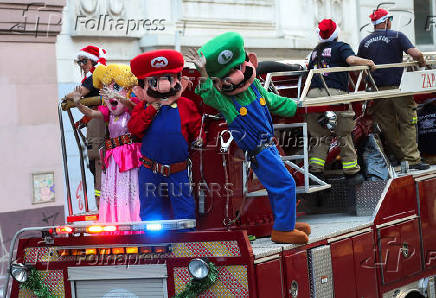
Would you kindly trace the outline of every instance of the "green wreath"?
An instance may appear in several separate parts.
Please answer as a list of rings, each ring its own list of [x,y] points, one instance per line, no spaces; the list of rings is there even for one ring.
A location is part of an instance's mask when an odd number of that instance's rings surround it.
[[[191,298],[198,297],[202,293],[207,290],[214,285],[217,280],[218,276],[218,270],[216,266],[212,262],[208,262],[209,272],[208,276],[200,280],[193,278],[187,283],[185,288],[182,292],[175,296],[175,298]]]
[[[38,272],[35,268],[31,268],[29,272],[29,275],[26,281],[21,284],[20,283],[20,288],[24,288],[34,292],[33,293],[38,297],[41,298],[55,298],[50,292],[49,288],[44,283],[41,278],[40,274]]]

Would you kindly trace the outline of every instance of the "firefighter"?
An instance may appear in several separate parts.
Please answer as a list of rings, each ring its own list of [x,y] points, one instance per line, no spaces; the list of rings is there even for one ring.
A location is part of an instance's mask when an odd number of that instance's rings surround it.
[[[350,183],[359,183],[364,179],[360,174],[360,168],[357,162],[356,152],[351,135],[351,133],[355,125],[354,112],[351,105],[347,105],[344,111],[336,111],[336,128],[328,127],[322,123],[325,117],[324,113],[309,113],[306,118],[310,135],[315,141],[310,148],[309,157],[309,168],[310,172],[323,179],[323,174],[325,162],[330,146],[332,138],[332,130],[336,134],[341,150],[341,154],[343,173]],[[332,19],[324,19],[319,23],[317,31],[318,37],[320,41],[310,55],[308,69],[335,67],[356,66],[360,65],[374,67],[374,61],[357,57],[349,45],[338,40],[339,27]],[[348,90],[348,73],[344,72],[330,73],[323,75],[324,80],[332,96],[346,93]],[[327,90],[324,87],[322,80],[316,75],[312,80],[307,97],[317,97],[328,96]]]
[[[418,111],[418,143],[419,149],[426,161],[427,161],[431,164],[436,164],[436,104],[436,97],[432,97],[425,100],[422,106]]]
[[[267,92],[256,78],[257,56],[253,53],[246,53],[243,39],[240,34],[233,32],[227,32],[212,39],[196,52],[192,50],[187,57],[196,65],[204,81],[199,84],[196,90],[206,104],[220,111],[226,120],[228,125],[237,144],[248,156],[251,161],[253,170],[267,191],[274,216],[273,230],[271,236],[272,241],[279,243],[293,243],[298,244],[307,243],[310,232],[310,225],[303,223],[296,223],[296,202],[295,183],[291,175],[284,165],[272,140],[274,136],[272,120],[269,110],[275,114],[286,117],[292,117],[296,111],[296,103],[291,99]]]
[[[81,124],[86,125],[87,129],[86,139],[87,141],[87,153],[89,161],[89,168],[94,177],[94,186],[97,206],[99,205],[99,201],[101,185],[102,163],[101,165],[99,150],[103,145],[106,133],[106,127],[102,118],[90,118],[85,116],[78,122]],[[81,82],[80,91],[82,97],[85,98],[99,96],[99,89],[95,88],[93,84],[93,77],[92,75],[97,65],[106,65],[106,61],[107,55],[106,50],[92,45],[88,45],[80,50],[75,60],[84,76]],[[74,91],[66,95],[66,99],[73,99]]]
[[[417,138],[416,129],[417,120],[416,105],[412,96],[401,96],[403,97],[384,99],[376,99],[370,109],[374,119],[379,124],[384,136],[386,149],[395,156],[397,161],[407,161],[411,169],[423,170],[429,168],[428,164],[422,162],[416,139]],[[391,30],[391,26],[393,18],[386,9],[377,9],[370,15],[371,21],[374,26],[374,32],[370,34],[361,41],[357,55],[363,58],[372,59],[377,64],[400,63],[403,61],[403,52],[409,54],[414,60],[418,61],[421,67],[426,65],[423,54],[410,42],[406,35],[397,31]],[[403,68],[388,68],[376,70],[373,75],[376,84],[379,90],[395,89],[400,85]]]

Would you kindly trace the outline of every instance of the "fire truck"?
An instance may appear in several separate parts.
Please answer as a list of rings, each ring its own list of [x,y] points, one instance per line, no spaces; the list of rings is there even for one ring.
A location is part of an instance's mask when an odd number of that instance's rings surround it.
[[[65,225],[25,228],[17,232],[11,243],[9,277],[4,297],[282,297],[366,297],[435,297],[436,249],[436,167],[421,171],[408,171],[406,165],[399,171],[391,166],[378,141],[373,146],[386,163],[387,179],[368,179],[358,185],[347,185],[336,164],[340,158],[333,142],[329,155],[329,167],[324,181],[308,172],[308,156],[309,138],[304,114],[316,111],[335,111],[352,102],[361,115],[365,114],[366,104],[373,99],[432,93],[436,91],[436,69],[418,70],[416,62],[406,61],[398,64],[378,65],[377,68],[398,67],[405,68],[400,89],[378,90],[367,67],[354,67],[305,70],[301,65],[271,62],[261,63],[257,72],[266,89],[298,101],[299,108],[294,118],[274,118],[277,141],[284,162],[297,181],[297,220],[309,223],[313,230],[306,245],[276,244],[269,239],[273,218],[266,191],[253,174],[243,152],[236,146],[223,118],[218,112],[203,104],[194,91],[199,75],[196,70],[187,68],[183,73],[194,83],[183,95],[196,102],[202,115],[203,129],[207,142],[203,148],[192,151],[192,178],[197,208],[197,220],[170,220],[104,224],[98,222],[98,217],[85,201],[85,213],[77,214],[73,209],[69,181],[68,162],[62,117],[66,116],[74,124],[69,102],[60,102],[59,108],[67,194],[67,219]],[[350,93],[313,99],[306,97],[312,77],[330,72],[349,72]],[[82,152],[80,158],[84,192],[86,198],[85,157]],[[80,129],[73,125],[75,138],[78,143],[83,142]],[[428,65],[434,66],[436,62],[434,55],[427,57]],[[99,99],[89,99],[88,105],[99,104]]]

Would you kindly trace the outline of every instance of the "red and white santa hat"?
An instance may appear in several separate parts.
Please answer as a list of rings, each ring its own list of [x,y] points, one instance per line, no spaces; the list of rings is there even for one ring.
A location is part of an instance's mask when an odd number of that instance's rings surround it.
[[[370,16],[369,16],[373,25],[376,25],[384,22],[388,19],[389,15],[389,13],[387,10],[383,9],[378,9],[374,11],[373,12]]]
[[[318,28],[316,30],[320,41],[323,42],[332,41],[337,38],[340,30],[336,23],[333,20],[329,19],[324,19],[318,24]]]
[[[86,47],[81,49],[77,55],[77,58],[81,57],[85,57],[95,62],[98,64],[106,65],[107,54],[105,49],[90,45]]]

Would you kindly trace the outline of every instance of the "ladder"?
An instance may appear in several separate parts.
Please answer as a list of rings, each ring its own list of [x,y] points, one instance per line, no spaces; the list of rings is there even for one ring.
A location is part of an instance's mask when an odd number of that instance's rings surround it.
[[[81,133],[80,129],[75,127],[74,122],[75,122],[71,110],[75,106],[72,100],[61,99],[58,103],[58,114],[61,136],[61,146],[66,187],[67,197],[67,209],[68,213],[67,218],[67,222],[70,223],[80,221],[98,221],[98,210],[90,210],[88,202],[87,187],[87,182],[85,170],[86,156],[83,149],[86,148],[86,143],[85,136]],[[74,210],[72,200],[72,195],[68,163],[66,143],[63,115],[64,112],[66,112],[73,131],[74,138],[79,152],[80,172],[82,185],[81,192],[83,196],[84,211],[77,214]],[[80,99],[81,103],[90,106],[95,106],[101,104],[101,100],[99,96]]]
[[[332,186],[321,180],[314,175],[309,172],[308,153],[308,142],[307,123],[294,123],[290,124],[274,124],[274,130],[281,130],[298,127],[302,127],[303,137],[303,154],[299,155],[280,156],[283,162],[304,175],[304,186],[296,186],[296,193],[311,193],[327,189]],[[251,192],[248,192],[247,188],[249,163],[248,161],[243,161],[243,196],[248,198],[253,197],[260,197],[267,196],[266,189],[263,189]],[[304,164],[302,168],[295,163],[294,163],[295,160],[304,160]],[[310,181],[315,184],[311,185]]]

